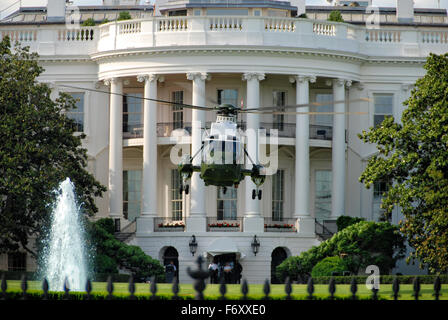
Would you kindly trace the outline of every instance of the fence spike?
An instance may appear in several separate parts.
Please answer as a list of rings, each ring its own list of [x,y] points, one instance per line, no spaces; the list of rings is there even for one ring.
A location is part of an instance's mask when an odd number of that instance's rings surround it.
[[[356,294],[358,290],[357,281],[355,277],[352,277],[350,288],[350,290],[352,294],[352,300],[356,300],[357,298]]]
[[[434,292],[435,300],[439,300],[440,293],[441,289],[441,281],[439,275],[436,276],[434,283]]]
[[[46,278],[45,277],[42,284],[43,296],[43,300],[47,300],[48,298],[48,294],[49,286],[48,282]]]
[[[2,293],[2,299],[5,300],[6,300],[7,296],[6,289],[7,291],[7,286],[6,277],[4,273],[3,272],[1,279],[1,285],[0,285]]]
[[[398,300],[399,295],[400,285],[398,277],[399,276],[395,276],[393,281],[392,288],[393,292],[393,296],[394,300]]]
[[[241,287],[241,291],[243,294],[243,300],[246,300],[247,299],[247,295],[249,291],[248,286],[248,284],[246,279],[243,279],[243,281]]]
[[[374,301],[378,300],[378,292],[379,290],[374,287],[373,286],[371,290],[372,292],[372,300],[376,300]]]
[[[151,277],[150,292],[152,293],[151,300],[155,300],[156,298],[157,288],[156,277],[154,276]]]
[[[177,277],[175,276],[173,279],[172,291],[173,293],[174,294],[172,299],[174,300],[178,300],[179,299],[178,295],[179,291],[179,282]]]
[[[110,300],[113,298],[113,294],[112,296],[114,290],[114,286],[112,281],[112,277],[110,274],[107,279],[107,289],[106,287],[108,294],[107,299]]]
[[[63,288],[65,293],[64,294],[64,299],[69,299],[69,284],[68,279],[69,278],[65,277],[64,284],[64,288]]]
[[[87,295],[86,294],[86,299],[89,300],[90,298],[90,294],[92,290],[92,287],[91,280],[88,278],[86,282],[86,286],[85,288]]]
[[[219,299],[223,300],[226,300],[225,295],[227,291],[226,283],[225,282],[225,278],[223,277],[221,277],[220,282],[220,286],[219,290],[221,294],[221,298]]]
[[[307,286],[308,298],[308,299],[312,300],[313,299],[314,287],[314,281],[312,277],[311,276],[308,280]]]
[[[329,287],[330,299],[332,300],[334,299],[334,295],[336,290],[335,280],[333,276],[330,278]]]
[[[413,281],[413,287],[414,293],[413,293],[415,300],[417,300],[419,299],[420,285],[420,281],[418,276],[416,276]]]
[[[135,298],[135,294],[134,296],[135,290],[135,285],[133,277],[133,275],[131,275],[129,279],[129,283],[128,288],[130,295],[129,299],[132,300],[136,299]]]
[[[286,299],[289,300],[291,299],[292,287],[290,277],[288,277],[286,278],[285,289],[285,293],[287,294]]]
[[[265,295],[264,299],[267,300],[269,300],[270,286],[269,280],[267,279],[266,279],[264,284],[263,291]]]
[[[26,274],[23,274],[21,280],[22,299],[24,300],[27,299],[27,293],[26,293],[28,286],[27,282],[27,278]]]

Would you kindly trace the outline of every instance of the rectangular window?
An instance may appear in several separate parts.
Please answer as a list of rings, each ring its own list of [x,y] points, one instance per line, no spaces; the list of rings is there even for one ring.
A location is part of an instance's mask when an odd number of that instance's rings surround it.
[[[317,125],[328,126],[332,126],[333,124],[333,119],[332,115],[324,114],[320,115],[315,115],[315,124]],[[315,97],[316,102],[323,102],[332,101],[334,96],[330,93],[317,93]],[[330,102],[330,104],[315,107],[315,109],[313,108],[312,107],[310,111],[322,112],[332,112],[333,110],[333,106]]]
[[[272,175],[272,221],[281,221],[283,218],[284,195],[284,170],[277,170],[276,174]]]
[[[386,116],[392,116],[393,114],[393,94],[375,94],[373,95],[374,99],[374,126],[376,126],[382,123]]]
[[[372,217],[374,221],[384,221],[386,217],[384,216],[384,212],[381,208],[381,203],[383,198],[383,194],[388,191],[388,186],[386,182],[382,181],[376,181],[378,182],[374,182],[373,195],[373,205],[372,209],[373,217]]]
[[[141,199],[142,177],[142,170],[128,170],[123,172],[123,214],[125,218],[131,221],[140,216],[141,206]]]
[[[143,117],[142,99],[143,95],[140,93],[130,93],[123,96],[123,133],[126,137],[126,133],[131,136],[142,135],[143,133],[143,126],[142,115]]]
[[[284,91],[273,91],[273,106],[278,107],[279,107],[279,110],[286,105],[286,92]],[[274,114],[273,117],[273,129],[278,129],[276,130],[283,131],[284,129],[284,115],[282,114]]]
[[[238,90],[236,89],[218,89],[217,92],[217,99],[218,104],[230,104],[236,107],[238,106]]]
[[[76,100],[76,108],[74,109],[68,110],[66,114],[68,118],[69,118],[75,121],[74,127],[76,132],[83,132],[84,130],[84,93],[67,93],[71,96]]]
[[[172,106],[173,126],[173,130],[181,128],[183,128],[183,108],[182,106],[173,104]],[[172,97],[171,101],[176,103],[183,104],[183,91],[175,91],[173,92],[172,93]]]
[[[26,253],[21,252],[17,252],[15,253],[9,253],[8,256],[8,271],[26,271]]]
[[[315,170],[315,200],[314,204],[315,212],[315,218],[319,220],[323,220],[329,218],[331,214],[332,188],[332,174],[331,170]]]
[[[172,218],[174,220],[182,220],[183,206],[182,198],[182,194],[179,192],[181,184],[181,180],[180,175],[177,169],[172,169],[171,172],[171,202],[172,208],[171,206]]]
[[[217,202],[217,220],[236,220],[237,216],[237,189],[233,187],[227,187],[226,193],[224,194],[224,187],[218,187]]]

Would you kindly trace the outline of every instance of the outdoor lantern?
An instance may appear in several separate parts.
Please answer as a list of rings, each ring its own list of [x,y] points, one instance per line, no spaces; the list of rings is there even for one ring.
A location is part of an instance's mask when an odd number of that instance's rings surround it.
[[[258,252],[259,246],[260,246],[260,242],[258,240],[256,235],[255,234],[253,240],[251,244],[252,250],[255,256]]]
[[[192,235],[191,239],[189,243],[190,251],[192,253],[193,257],[196,252],[198,244],[196,241],[195,235]]]

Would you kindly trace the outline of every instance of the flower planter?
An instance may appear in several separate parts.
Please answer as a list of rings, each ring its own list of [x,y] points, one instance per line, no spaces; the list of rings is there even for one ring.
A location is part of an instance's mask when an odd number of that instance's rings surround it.
[[[240,227],[209,227],[209,231],[216,232],[238,232],[240,231]]]
[[[270,227],[266,227],[265,230],[267,232],[295,232],[297,231],[293,228],[282,228]]]
[[[184,227],[183,226],[181,227],[160,227],[159,226],[158,231],[165,232],[182,232],[184,231]]]

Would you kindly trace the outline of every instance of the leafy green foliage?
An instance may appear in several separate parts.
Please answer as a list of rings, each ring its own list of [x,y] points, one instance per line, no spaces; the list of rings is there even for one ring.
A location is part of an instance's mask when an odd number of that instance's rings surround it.
[[[85,168],[87,164],[87,150],[82,147],[82,140],[86,135],[74,135],[74,121],[64,115],[64,111],[76,108],[75,100],[67,94],[61,94],[54,102],[50,97],[51,89],[46,85],[35,80],[45,70],[37,63],[38,55],[29,52],[28,48],[21,48],[17,43],[13,51],[9,38],[5,37],[0,43],[0,139],[1,143],[0,154],[0,253],[16,251],[20,246],[34,255],[37,254],[28,246],[28,239],[32,236],[38,236],[48,223],[52,204],[56,195],[54,191],[67,176],[73,181],[84,213],[92,215],[98,211],[93,198],[98,197],[106,190]]]
[[[338,231],[340,231],[351,225],[365,220],[364,218],[347,216],[339,216],[336,221]]]
[[[448,270],[448,54],[440,55],[430,54],[424,67],[428,73],[417,81],[409,99],[403,103],[407,107],[402,114],[402,123],[396,123],[392,117],[388,117],[378,126],[358,135],[363,142],[375,144],[379,152],[369,160],[367,167],[360,177],[360,181],[368,187],[377,181],[388,181],[389,188],[382,202],[382,207],[389,216],[396,205],[400,207],[405,219],[399,223],[401,232],[406,236],[410,246],[414,249],[407,261],[418,260],[432,272],[443,272]]]
[[[311,272],[312,277],[329,276],[331,276],[333,272],[336,272],[342,274],[342,272],[347,270],[347,267],[345,262],[343,258],[336,256],[332,256],[334,257],[327,257],[317,263],[313,268]]]
[[[338,10],[332,10],[327,20],[329,21],[338,22],[344,22],[344,20],[340,11]]]
[[[82,26],[95,26],[96,24],[93,18],[89,18],[85,20],[82,24]]]
[[[349,226],[333,235],[333,237],[312,248],[307,251],[303,252],[298,256],[293,256],[286,259],[277,267],[276,273],[279,278],[283,279],[287,276],[294,280],[304,282],[311,272],[314,266],[320,261],[327,257],[338,256],[345,255],[344,260],[348,271],[355,274],[367,266],[373,264],[379,266],[381,274],[387,274],[395,265],[398,260],[404,257],[405,248],[403,236],[398,231],[398,227],[386,222],[361,221]]]
[[[131,20],[132,18],[129,12],[127,11],[124,11],[120,12],[118,17],[117,20],[118,21],[127,20]]]
[[[118,240],[114,236],[114,224],[112,219],[108,218],[102,218],[95,222],[91,222],[88,227],[88,232],[90,236],[90,240],[96,249],[95,262],[94,270],[98,273],[116,273],[120,269],[125,269],[132,273],[136,280],[149,277],[155,276],[158,282],[164,280],[164,268],[158,261],[145,254],[140,247],[126,244]]]

